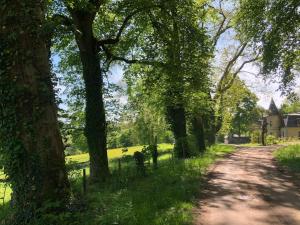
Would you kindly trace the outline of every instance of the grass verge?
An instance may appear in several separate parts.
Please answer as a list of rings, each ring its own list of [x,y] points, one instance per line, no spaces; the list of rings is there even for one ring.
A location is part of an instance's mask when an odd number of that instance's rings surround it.
[[[218,159],[226,154],[234,151],[234,147],[223,145],[215,145],[208,149],[204,155],[186,160],[177,160],[172,158],[170,153],[165,153],[159,160],[158,168],[154,169],[150,166],[147,167],[147,172],[145,177],[138,175],[134,164],[130,164],[126,167],[122,168],[122,173],[114,170],[110,179],[105,184],[88,186],[88,192],[84,196],[81,191],[82,187],[81,176],[73,177],[71,181],[73,191],[75,199],[80,199],[75,211],[62,216],[59,222],[60,225],[109,225],[113,224],[132,225],[191,225],[193,220],[192,210],[196,205],[198,195],[201,188],[201,181],[206,172],[208,167]],[[84,210],[78,211],[82,204]]]
[[[281,165],[287,168],[292,171],[299,172],[300,172],[300,144],[295,144],[297,145],[291,145],[281,148],[274,152],[274,155],[277,160],[279,163]]]
[[[85,198],[90,208],[85,213],[80,215],[78,220],[81,220],[83,224],[92,225],[100,224],[105,225],[115,224],[130,225],[190,225],[193,221],[192,210],[196,205],[197,196],[201,188],[201,181],[209,166],[219,158],[234,150],[233,146],[217,145],[212,147],[202,156],[184,160],[174,160],[165,157],[159,161],[159,168],[155,170],[148,168],[146,177],[139,177],[135,174],[135,170],[128,171],[119,177],[116,173],[111,180],[103,186],[93,186],[89,187],[89,191]],[[76,184],[80,186],[80,182]]]

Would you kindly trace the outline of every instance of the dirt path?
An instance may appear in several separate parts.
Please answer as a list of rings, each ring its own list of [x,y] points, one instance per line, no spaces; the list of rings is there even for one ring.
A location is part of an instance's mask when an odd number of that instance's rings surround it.
[[[272,155],[273,147],[263,147],[249,148],[243,147],[229,157],[218,162],[209,175],[209,181],[199,205],[200,208],[196,211],[196,225],[300,225],[300,179],[294,175],[281,171],[277,168]]]

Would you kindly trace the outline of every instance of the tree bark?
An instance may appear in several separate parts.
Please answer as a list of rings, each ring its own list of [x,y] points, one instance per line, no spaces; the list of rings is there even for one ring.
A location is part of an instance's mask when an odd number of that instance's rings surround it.
[[[103,77],[101,73],[100,62],[98,54],[99,51],[96,39],[94,38],[92,25],[95,16],[87,11],[74,11],[72,14],[73,21],[80,32],[75,34],[77,43],[80,51],[80,56],[83,68],[83,77],[85,85],[85,96],[86,100],[85,117],[86,115],[85,134],[89,148],[90,162],[90,178],[93,182],[106,180],[109,176],[109,172],[107,150],[106,127],[106,122],[103,95]]]
[[[0,11],[0,50],[2,54],[0,60],[0,114],[1,118],[0,135],[0,141],[5,160],[5,171],[8,175],[14,194],[15,205],[19,214],[19,219],[30,218],[38,207],[42,207],[49,202],[57,202],[59,208],[64,207],[69,197],[69,185],[65,166],[64,149],[57,121],[57,109],[51,76],[49,58],[49,50],[47,46],[47,35],[43,34],[43,28],[46,2],[37,0],[27,1],[16,0],[8,1]]]
[[[267,122],[266,118],[263,117],[262,119],[261,132],[261,141],[263,146],[266,146],[265,135],[267,132]]]
[[[175,140],[175,144],[174,149],[175,153],[178,158],[186,158],[190,157],[190,154],[188,146],[187,138],[186,123],[186,119],[185,110],[183,106],[184,105],[172,105],[167,107],[167,117],[169,122],[171,126],[172,131],[174,135]]]
[[[192,130],[194,135],[196,139],[197,144],[199,152],[202,153],[206,150],[205,139],[205,134],[204,129],[203,118],[201,117],[194,116],[192,120]]]

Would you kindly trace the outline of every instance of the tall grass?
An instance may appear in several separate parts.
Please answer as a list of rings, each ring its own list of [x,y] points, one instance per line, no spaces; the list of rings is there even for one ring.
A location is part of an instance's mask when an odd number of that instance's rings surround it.
[[[59,220],[59,225],[110,225],[114,224],[127,225],[191,225],[193,220],[192,210],[195,206],[197,201],[197,195],[201,191],[202,179],[206,172],[208,167],[216,160],[224,155],[233,151],[233,146],[217,145],[208,149],[206,153],[201,156],[184,160],[173,159],[168,151],[159,158],[158,170],[148,166],[145,177],[138,175],[133,162],[129,163],[123,167],[121,173],[117,170],[112,170],[112,176],[106,183],[102,184],[88,186],[88,191],[84,196],[82,193],[82,181],[81,176],[74,176],[71,180],[75,210],[55,220]],[[40,224],[51,224],[48,216]],[[80,211],[81,207],[84,210]]]
[[[217,159],[225,154],[233,151],[233,147],[220,145],[211,147],[203,156],[184,160],[174,160],[169,156],[159,160],[159,168],[156,170],[148,168],[146,177],[138,177],[134,167],[130,167],[131,170],[127,170],[125,174],[120,175],[116,174],[104,185],[90,186],[89,191],[86,197],[89,207],[87,211],[79,216],[79,220],[82,220],[84,224],[93,225],[99,224],[104,225],[118,224],[127,225],[187,225],[192,224],[193,220],[192,210],[195,206],[197,201],[197,196],[201,189],[201,181],[208,167]],[[75,187],[80,188],[80,179]]]
[[[280,164],[293,171],[300,172],[300,144],[295,144],[297,145],[290,145],[282,148],[274,152],[274,155],[277,160]]]

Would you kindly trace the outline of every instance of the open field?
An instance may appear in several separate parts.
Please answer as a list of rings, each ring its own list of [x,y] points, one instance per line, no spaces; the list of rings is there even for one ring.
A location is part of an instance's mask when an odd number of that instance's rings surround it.
[[[123,148],[109,149],[108,152],[108,157],[110,160],[113,159],[122,157],[124,155],[133,155],[135,151],[141,151],[143,147],[144,146],[132,146],[134,147],[130,147],[126,148],[129,150],[127,152],[123,154],[122,151]],[[71,162],[75,162],[80,163],[89,161],[89,157],[88,153],[86,153],[84,154],[75,155],[71,156],[67,156],[66,159],[67,163],[73,161]],[[172,150],[173,146],[172,144],[159,144],[158,147],[158,151],[161,152]]]

